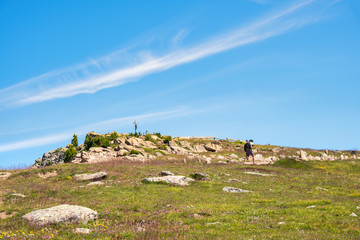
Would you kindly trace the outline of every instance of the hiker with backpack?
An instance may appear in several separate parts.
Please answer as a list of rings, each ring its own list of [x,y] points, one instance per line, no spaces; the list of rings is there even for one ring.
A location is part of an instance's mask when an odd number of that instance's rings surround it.
[[[255,160],[253,152],[253,140],[247,141],[249,140],[246,140],[246,144],[244,146],[244,150],[246,154],[246,160],[244,161],[248,161],[250,157],[252,158],[253,162],[253,164],[255,164]]]

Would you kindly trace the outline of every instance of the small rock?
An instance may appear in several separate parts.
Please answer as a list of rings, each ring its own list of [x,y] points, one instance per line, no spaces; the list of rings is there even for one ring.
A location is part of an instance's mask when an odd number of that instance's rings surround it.
[[[106,172],[96,172],[98,173],[88,174],[78,174],[74,175],[73,179],[77,181],[90,181],[88,180],[94,181],[98,181],[106,178],[107,174]]]
[[[252,175],[267,176],[274,176],[276,175],[262,173],[256,172],[245,172],[243,173]]]
[[[315,208],[317,206],[315,205],[311,205],[306,208]]]
[[[356,206],[356,209],[359,210],[360,208],[360,206]]]
[[[189,185],[192,181],[193,183],[194,179],[183,176],[164,176],[162,177],[152,177],[143,179],[142,181],[146,183],[147,182],[163,183],[167,183],[176,186],[184,186]]]
[[[158,174],[161,176],[172,176],[175,174],[169,171],[163,171]]]
[[[197,180],[199,180],[210,179],[208,174],[198,172],[194,172],[192,175],[192,179],[193,178]]]
[[[210,223],[205,224],[207,225],[211,225],[222,224],[219,222],[214,222]]]
[[[251,192],[253,191],[245,190],[241,189],[232,187],[225,187],[224,186],[223,191],[233,193],[242,193]]]
[[[229,157],[233,159],[238,159],[239,157],[235,154],[234,153],[229,156]]]
[[[25,195],[18,193],[11,193],[13,194],[9,194],[12,196],[24,198],[27,197]]]
[[[104,182],[98,181],[94,182],[92,182],[86,185],[87,186],[95,186],[104,185]]]
[[[192,216],[196,219],[198,219],[202,218],[202,215],[196,213]]]
[[[87,234],[91,233],[91,230],[86,228],[76,228],[74,232],[77,233],[83,234]]]
[[[317,187],[314,189],[319,190],[328,191],[328,189],[319,187]]]
[[[354,217],[358,217],[358,215],[354,213],[351,213],[350,216]]]
[[[279,222],[276,224],[281,225],[285,224],[285,222]]]

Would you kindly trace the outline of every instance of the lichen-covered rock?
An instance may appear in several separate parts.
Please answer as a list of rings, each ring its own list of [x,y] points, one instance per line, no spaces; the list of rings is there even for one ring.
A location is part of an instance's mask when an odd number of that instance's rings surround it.
[[[192,181],[193,183],[194,179],[183,176],[164,176],[162,177],[151,177],[143,179],[142,181],[146,183],[152,182],[159,183],[167,183],[176,186],[184,186],[189,185]]]
[[[35,167],[43,167],[61,163],[65,162],[64,161],[65,155],[65,151],[69,148],[63,147],[65,148],[59,148],[55,150],[51,150],[50,152],[44,153],[42,157],[37,159],[34,164]]]
[[[73,179],[77,181],[97,181],[102,180],[106,178],[107,174],[106,172],[98,172],[96,173],[81,174],[77,174],[73,176]]]
[[[58,223],[63,223],[67,224],[68,223],[75,224],[82,223],[86,224],[89,220],[93,220],[97,219],[98,214],[97,212],[85,207],[65,204],[66,205],[61,205],[50,208],[44,209],[40,209],[26,214],[21,218],[28,220],[30,224],[41,226]]]

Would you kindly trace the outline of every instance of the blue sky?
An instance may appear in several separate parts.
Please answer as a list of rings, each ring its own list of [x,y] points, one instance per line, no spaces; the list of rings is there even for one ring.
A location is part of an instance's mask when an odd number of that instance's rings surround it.
[[[95,131],[103,133],[115,131],[128,133],[133,130],[132,120],[140,121],[139,130],[179,136],[215,136],[221,138],[254,139],[256,143],[322,149],[360,149],[360,113],[359,109],[360,69],[360,2],[356,0],[305,0],[299,1],[249,0],[147,1],[143,0],[127,1],[13,1],[0,0],[0,168],[18,167],[30,165],[45,152],[69,143],[74,133],[79,135],[81,143],[87,131]]]

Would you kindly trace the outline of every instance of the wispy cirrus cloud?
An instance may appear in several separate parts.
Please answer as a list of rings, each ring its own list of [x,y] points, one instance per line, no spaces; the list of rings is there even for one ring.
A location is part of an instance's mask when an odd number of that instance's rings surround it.
[[[105,120],[63,132],[58,134],[54,134],[38,137],[33,138],[0,145],[0,153],[23,149],[33,148],[35,147],[44,146],[69,140],[74,133],[78,135],[84,135],[90,131],[105,131],[108,129],[112,129],[127,125],[135,119],[141,122],[142,120],[147,122],[164,120],[166,119],[175,118],[199,112],[190,110],[185,107],[180,107],[178,108],[166,111],[137,115],[124,117]]]
[[[0,90],[0,105],[4,108],[19,106],[37,103],[60,98],[64,98],[85,93],[89,94],[94,93],[102,89],[119,86],[139,79],[145,76],[170,69],[179,65],[188,63],[222,52],[244,45],[267,39],[285,33],[290,30],[300,27],[314,20],[303,16],[293,16],[295,12],[311,4],[317,0],[306,0],[288,7],[283,10],[269,16],[246,26],[216,37],[194,46],[185,48],[181,48],[160,56],[152,56],[155,54],[146,54],[146,57],[139,57],[139,53],[131,57],[124,51],[117,52],[96,60],[92,59],[85,63],[80,64],[65,69],[53,71],[37,77]],[[124,57],[127,59],[133,59],[129,65],[123,63]],[[179,33],[181,38],[184,33]]]

